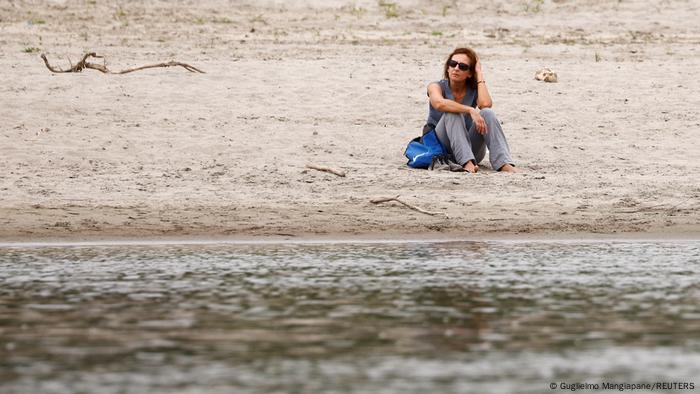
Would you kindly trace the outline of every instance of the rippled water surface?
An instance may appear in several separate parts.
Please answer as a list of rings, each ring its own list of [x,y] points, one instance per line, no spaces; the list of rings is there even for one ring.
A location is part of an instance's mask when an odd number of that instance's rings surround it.
[[[676,242],[497,242],[113,246],[0,248],[0,392],[115,392],[204,392],[275,393],[353,392],[357,393],[548,392],[550,382],[622,382],[691,381],[700,375],[700,241]]]

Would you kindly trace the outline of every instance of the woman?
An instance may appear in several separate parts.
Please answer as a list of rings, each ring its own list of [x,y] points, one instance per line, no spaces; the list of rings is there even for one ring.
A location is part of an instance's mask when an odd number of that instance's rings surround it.
[[[499,121],[491,108],[492,102],[484,77],[479,59],[475,52],[469,48],[457,48],[448,57],[444,66],[444,79],[429,84],[427,89],[429,98],[429,116],[424,129],[424,134],[434,129],[440,142],[453,160],[463,167],[466,172],[475,173],[479,170],[478,163],[482,161],[488,147],[492,169],[505,172],[517,172],[510,154],[509,147]]]

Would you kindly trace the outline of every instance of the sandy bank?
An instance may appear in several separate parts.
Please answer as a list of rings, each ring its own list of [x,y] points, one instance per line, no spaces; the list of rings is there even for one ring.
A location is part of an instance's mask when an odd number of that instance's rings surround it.
[[[511,2],[463,4],[423,2],[400,3],[395,15],[374,2],[235,5],[223,1],[183,2],[120,2],[119,6],[79,1],[13,2],[0,7],[0,120],[0,240],[196,237],[206,238],[447,236],[471,237],[530,234],[534,236],[635,233],[688,235],[700,233],[700,121],[698,117],[700,82],[695,75],[700,66],[699,5],[679,1],[650,13],[644,0],[616,4],[548,2],[538,9]],[[487,167],[477,176],[407,169],[402,154],[406,141],[418,134],[427,114],[425,84],[440,77],[443,56],[457,45],[473,45],[481,54],[495,106],[519,166],[528,172],[516,175],[498,174]],[[63,65],[88,49],[106,55],[109,67],[119,69],[174,59],[203,68],[208,74],[198,75],[179,69],[150,70],[122,76],[103,75],[90,69],[80,74],[52,74],[41,63],[39,52]],[[449,219],[424,215],[395,204],[371,205],[371,197],[398,195],[410,203],[449,215]],[[533,80],[534,72],[545,65],[559,73],[559,83],[549,84]],[[307,162],[346,170],[346,178],[305,169]]]

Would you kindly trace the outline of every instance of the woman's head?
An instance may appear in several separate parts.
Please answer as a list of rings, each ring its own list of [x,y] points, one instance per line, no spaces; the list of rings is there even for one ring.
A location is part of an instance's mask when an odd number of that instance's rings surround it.
[[[447,58],[444,67],[444,78],[451,81],[458,82],[466,81],[467,85],[475,89],[477,82],[475,78],[474,70],[477,60],[477,56],[474,50],[470,48],[456,48]]]

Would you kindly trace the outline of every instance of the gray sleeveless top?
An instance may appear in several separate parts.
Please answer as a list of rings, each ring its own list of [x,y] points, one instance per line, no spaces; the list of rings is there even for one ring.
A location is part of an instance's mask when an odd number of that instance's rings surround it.
[[[434,129],[442,116],[443,113],[434,108],[429,101],[429,112],[427,121],[424,129],[424,133]],[[477,91],[467,86],[466,94],[461,102],[461,104],[476,108],[477,98]],[[444,79],[433,83],[437,83],[441,86],[443,97],[451,100],[455,100],[454,96],[449,86],[449,80]],[[467,131],[471,127],[472,121],[471,116],[464,114]]]

